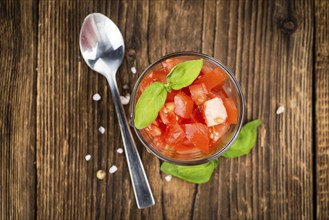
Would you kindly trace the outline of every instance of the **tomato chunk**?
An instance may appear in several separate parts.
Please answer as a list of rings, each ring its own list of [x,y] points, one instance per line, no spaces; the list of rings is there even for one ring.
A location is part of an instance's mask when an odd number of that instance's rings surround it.
[[[163,68],[167,74],[170,72],[173,67],[182,62],[182,60],[175,58],[170,58],[166,60],[161,63],[163,67]]]
[[[226,98],[228,98],[228,96],[225,91],[222,87],[216,87],[216,88],[212,90],[209,94],[209,97],[213,98],[218,97],[222,99],[222,100]]]
[[[150,125],[145,128],[145,129],[148,133],[154,137],[159,136],[163,133],[162,132],[160,128],[153,124]]]
[[[229,129],[230,127],[231,126],[227,123],[223,123],[215,126],[210,127],[209,130],[209,134],[210,132],[209,136],[212,142],[217,142],[220,138],[224,136]]]
[[[180,92],[176,90],[171,90],[171,92],[168,92],[167,95],[166,102],[174,102],[174,97]]]
[[[194,123],[192,124],[188,124],[182,125],[183,128],[185,132],[186,137],[195,147],[199,148],[202,152],[207,153],[209,153],[209,141],[208,128],[206,125],[199,123]]]
[[[152,72],[143,79],[141,83],[139,89],[140,87],[140,92],[143,92],[151,83],[156,82],[161,82],[165,83],[167,82],[166,79],[167,74],[162,70],[158,70],[160,71]]]
[[[169,124],[173,124],[177,123],[179,118],[178,117],[175,113],[175,103],[173,102],[167,102],[162,108],[159,113],[160,118],[163,124],[167,125]]]
[[[228,117],[227,118],[227,122],[232,124],[236,124],[238,120],[237,111],[237,109],[235,103],[232,98],[225,98],[227,99],[223,99],[223,102],[227,112]]]
[[[183,129],[182,129],[180,125],[176,124],[169,124],[165,132],[165,139],[166,143],[170,145],[179,143],[183,141],[185,137],[185,133]]]
[[[194,84],[190,86],[189,87],[190,92],[191,94],[191,98],[195,103],[196,105],[200,105],[204,103],[206,101],[207,97],[207,91],[204,87],[204,86],[203,82],[202,84]]]
[[[180,93],[179,93],[174,97],[175,109],[175,113],[183,118],[189,118],[193,110],[193,104],[194,104],[191,98],[184,93],[182,92]]]
[[[217,97],[206,101],[203,105],[203,113],[205,121],[208,127],[220,124],[226,121],[227,117],[227,113],[224,105],[222,99],[221,99]]]
[[[195,83],[204,83],[208,91],[210,91],[215,87],[219,85],[224,82],[227,77],[225,73],[221,68],[217,67],[214,70],[202,76],[195,81]]]

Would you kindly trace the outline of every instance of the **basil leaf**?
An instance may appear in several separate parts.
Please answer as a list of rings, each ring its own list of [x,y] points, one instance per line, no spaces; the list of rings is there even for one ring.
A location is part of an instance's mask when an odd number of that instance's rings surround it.
[[[261,120],[257,119],[248,123],[243,126],[237,138],[232,145],[222,156],[226,158],[233,158],[242,156],[248,154],[255,145],[257,140],[257,129],[260,124],[261,124]]]
[[[192,60],[183,62],[176,65],[170,72],[167,76],[167,81],[171,88],[175,90],[178,90],[185,87],[190,85],[198,76],[202,68],[203,64],[203,59],[198,59],[200,60]]]
[[[144,128],[153,122],[156,118],[159,112],[163,106],[165,102],[167,94],[167,92],[164,87],[164,84],[160,82],[154,82],[143,91],[137,102],[135,109],[135,113],[134,124],[136,128],[140,129]]]
[[[213,171],[214,171],[218,164],[218,158],[207,163],[199,165],[191,166],[182,166],[171,164],[166,162],[162,163],[161,168],[160,168],[162,172],[175,176],[189,182],[198,184],[203,183],[205,183],[209,181],[212,175]]]

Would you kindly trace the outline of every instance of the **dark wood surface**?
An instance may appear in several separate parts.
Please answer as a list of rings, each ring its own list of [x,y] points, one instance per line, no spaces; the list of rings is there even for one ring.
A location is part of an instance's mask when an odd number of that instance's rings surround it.
[[[290,1],[244,0],[164,1],[160,0],[136,1],[40,1],[36,0],[10,1],[0,1],[0,141],[0,219],[216,219],[329,219],[329,17],[329,0],[300,0]],[[78,41],[80,28],[85,16],[93,12],[100,12],[110,17],[119,27],[123,34],[126,46],[126,56],[117,78],[121,94],[130,93],[137,78],[148,65],[160,57],[171,52],[189,50],[206,53],[220,60],[235,73],[245,95],[247,108],[246,121],[258,118],[263,122],[259,130],[258,144],[249,155],[235,159],[222,159],[210,182],[200,185],[191,184],[174,178],[168,183],[159,169],[161,161],[147,152],[140,142],[138,146],[157,205],[144,210],[137,209],[131,185],[124,154],[118,154],[115,150],[123,145],[109,89],[105,80],[87,67],[80,54]],[[104,180],[97,180],[96,172],[101,169],[107,171],[114,163],[119,169],[114,175],[107,172]],[[274,113],[279,106],[285,106],[285,112],[279,116]],[[98,102],[91,100],[94,93],[101,93],[102,99]],[[98,132],[99,125],[107,129],[103,135]],[[132,74],[130,70],[135,65],[138,74]],[[87,162],[84,158],[88,153],[93,157]]]

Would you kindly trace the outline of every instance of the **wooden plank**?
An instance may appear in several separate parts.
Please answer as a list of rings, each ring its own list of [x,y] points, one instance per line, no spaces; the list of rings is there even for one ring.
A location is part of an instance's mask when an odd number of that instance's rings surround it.
[[[36,33],[37,15],[32,12],[36,9],[36,3],[33,1],[1,1],[0,6],[0,32],[1,36],[0,45],[1,54],[0,59],[0,98],[1,102],[0,109],[0,199],[0,219],[34,219],[35,215],[35,186],[36,180],[35,157],[35,113],[36,101],[35,97],[36,87]]]
[[[328,15],[329,7],[329,1],[317,0],[315,2],[315,78],[315,108],[316,156],[316,203],[317,201],[316,215],[318,219],[329,219],[329,143],[329,78],[329,19]]]
[[[218,170],[210,183],[199,185],[195,203],[194,216],[198,219],[235,219],[239,218],[258,219],[309,219],[313,218],[312,189],[313,184],[312,177],[312,57],[313,35],[313,6],[312,1],[216,1],[205,1],[204,14],[211,17],[204,17],[204,51],[213,54],[233,71],[241,84],[246,100],[247,112],[246,121],[259,118],[264,122],[259,130],[258,144],[249,156],[233,159],[221,159]],[[282,115],[275,115],[276,108],[282,105],[287,109]],[[212,13],[216,7],[215,15]]]
[[[39,13],[37,101],[37,172],[38,176],[37,217],[41,219],[105,219],[173,219],[282,218],[311,219],[313,213],[312,196],[312,135],[311,131],[312,123],[312,56],[304,51],[312,51],[313,33],[313,6],[311,1],[289,3],[278,1],[206,1],[118,1],[104,2],[92,1],[40,2]],[[108,88],[104,78],[92,72],[85,64],[78,49],[79,30],[84,17],[95,10],[104,13],[119,25],[126,43],[126,58],[119,72],[118,83],[122,93],[129,93],[142,70],[159,57],[168,53],[186,50],[201,51],[215,56],[235,72],[245,94],[247,106],[247,120],[259,117],[263,122],[260,132],[258,144],[249,156],[233,160],[220,159],[220,165],[209,183],[197,186],[174,178],[169,184],[159,170],[160,161],[148,153],[139,142],[138,145],[156,202],[156,206],[143,210],[137,209],[124,156],[116,153],[115,149],[122,146],[118,125]],[[98,169],[107,170],[114,163],[119,169],[113,176],[108,174],[103,182],[96,179],[95,175]],[[284,105],[287,111],[280,116],[274,115],[278,105]],[[100,102],[92,102],[92,95],[97,92],[103,97]],[[100,124],[107,129],[103,136],[97,130]],[[132,66],[137,68],[137,75],[129,73]],[[93,158],[87,163],[84,158],[87,153]],[[129,89],[122,89],[127,84]]]

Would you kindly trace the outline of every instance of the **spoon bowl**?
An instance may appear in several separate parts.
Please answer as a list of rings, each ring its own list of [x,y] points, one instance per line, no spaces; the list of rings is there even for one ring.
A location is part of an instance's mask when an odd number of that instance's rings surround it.
[[[99,13],[93,13],[86,17],[82,25],[80,33],[80,50],[83,57],[88,66],[95,71],[103,75],[107,79],[111,92],[120,127],[122,137],[127,161],[129,171],[136,200],[137,205],[140,209],[149,207],[155,204],[154,200],[145,172],[133,138],[121,102],[116,80],[116,73],[122,62],[125,50],[123,38],[119,29],[108,17]]]

